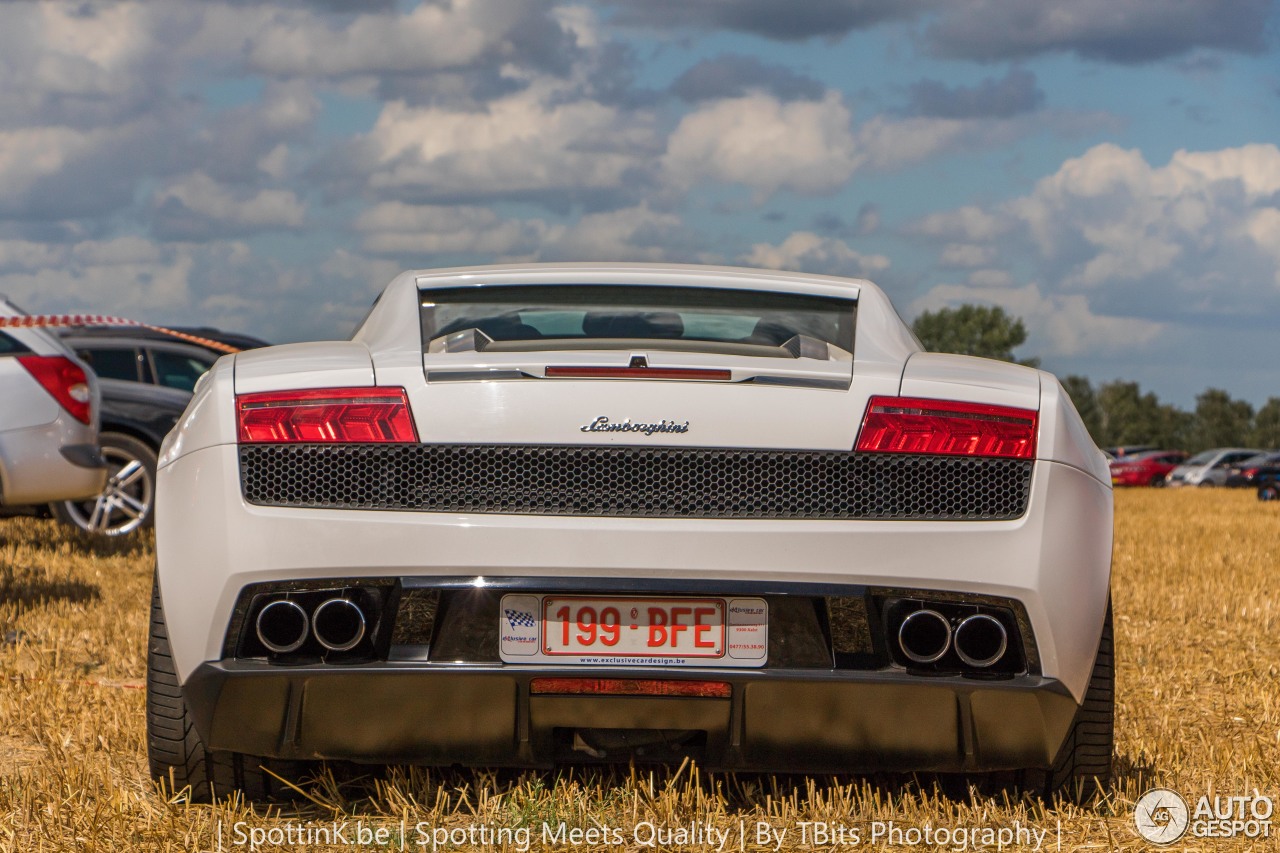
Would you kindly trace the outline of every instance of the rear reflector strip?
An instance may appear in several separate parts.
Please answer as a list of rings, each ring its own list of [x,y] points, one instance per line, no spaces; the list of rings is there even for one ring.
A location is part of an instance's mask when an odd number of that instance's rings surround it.
[[[544,374],[548,378],[612,378],[727,381],[731,380],[731,371],[720,369],[630,367],[565,367],[547,367]]]
[[[530,693],[536,695],[607,695],[685,697],[698,698],[731,698],[731,686],[728,682],[712,681],[637,679],[611,679],[560,677],[540,677],[532,679]]]
[[[240,443],[357,443],[418,442],[404,389],[396,387],[374,387],[370,388],[335,388],[269,392],[237,396],[238,435]]]
[[[870,452],[1024,459],[1034,459],[1038,416],[1036,411],[995,405],[915,398],[877,396],[870,399],[858,439],[857,451]]]

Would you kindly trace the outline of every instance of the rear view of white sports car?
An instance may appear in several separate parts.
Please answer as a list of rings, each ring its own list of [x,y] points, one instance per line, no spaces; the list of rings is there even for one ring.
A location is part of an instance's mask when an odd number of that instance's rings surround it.
[[[388,286],[351,341],[270,347],[219,359],[161,452],[147,707],[151,772],[201,799],[240,790],[260,798],[313,760],[543,768],[566,762],[697,761],[708,769],[838,773],[871,771],[1022,772],[1025,786],[1082,797],[1109,780],[1112,747],[1111,488],[1108,467],[1054,376],[1023,366],[922,351],[883,293],[867,281],[746,269],[640,264],[531,265],[406,272]]]

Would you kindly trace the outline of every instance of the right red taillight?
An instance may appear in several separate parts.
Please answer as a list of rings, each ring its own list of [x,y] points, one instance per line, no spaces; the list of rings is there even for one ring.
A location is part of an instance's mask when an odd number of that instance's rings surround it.
[[[404,389],[395,387],[336,388],[265,392],[237,396],[238,437],[241,443],[349,443],[416,442],[417,438]]]
[[[64,356],[21,355],[16,358],[37,381],[69,414],[84,424],[90,424],[92,394],[84,370],[70,359]]]
[[[1030,459],[1034,459],[1038,415],[1037,411],[994,405],[919,398],[877,396],[870,399],[857,442],[857,451],[910,454],[921,454]]]

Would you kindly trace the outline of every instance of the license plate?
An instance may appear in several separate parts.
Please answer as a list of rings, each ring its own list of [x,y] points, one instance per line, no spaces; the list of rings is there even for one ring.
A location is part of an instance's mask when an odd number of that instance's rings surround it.
[[[760,598],[587,596],[509,594],[502,598],[500,621],[500,656],[504,662],[620,666],[706,666],[759,667],[767,661],[768,604]]]

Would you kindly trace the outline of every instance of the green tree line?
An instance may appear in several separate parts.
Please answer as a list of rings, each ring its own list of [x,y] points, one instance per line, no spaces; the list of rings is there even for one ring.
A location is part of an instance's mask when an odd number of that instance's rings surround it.
[[[1271,397],[1256,411],[1248,401],[1233,399],[1227,391],[1211,387],[1197,396],[1195,410],[1188,412],[1163,402],[1152,392],[1143,393],[1138,383],[1118,380],[1095,386],[1084,376],[1067,376],[1060,379],[1098,446],[1147,444],[1194,453],[1208,448],[1230,446],[1280,448],[1280,397]],[[1026,329],[1021,319],[1010,316],[998,306],[964,305],[921,314],[913,324],[913,330],[927,350],[980,356],[1036,366],[1039,359],[1018,359],[1013,352],[1026,341]]]

